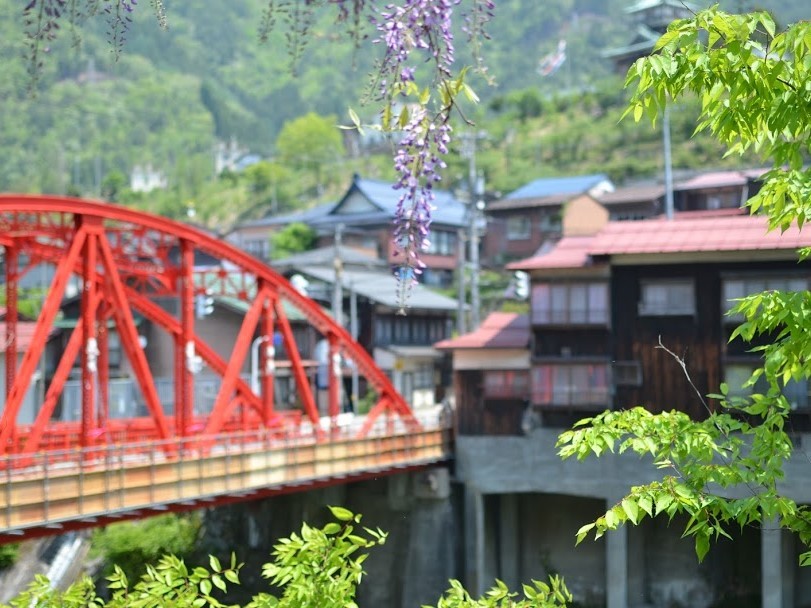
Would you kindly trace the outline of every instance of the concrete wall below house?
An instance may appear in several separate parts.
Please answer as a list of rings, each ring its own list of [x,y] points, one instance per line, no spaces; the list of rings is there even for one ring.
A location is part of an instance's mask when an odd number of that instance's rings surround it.
[[[457,475],[465,490],[465,583],[472,591],[484,591],[496,576],[510,583],[544,578],[553,571],[562,574],[580,606],[605,606],[609,608],[718,608],[727,606],[777,608],[811,606],[811,571],[797,566],[798,542],[768,523],[763,529],[747,528],[737,534],[734,541],[715,542],[703,563],[697,564],[693,540],[681,538],[685,522],[653,519],[609,533],[597,543],[591,537],[575,548],[575,531],[621,499],[633,485],[641,484],[661,476],[647,461],[631,454],[577,462],[559,460],[554,446],[559,431],[542,427],[523,437],[456,437]],[[786,465],[786,481],[781,490],[799,502],[807,503],[811,497],[811,468],[802,451]],[[808,446],[808,437],[802,436],[802,446]]]

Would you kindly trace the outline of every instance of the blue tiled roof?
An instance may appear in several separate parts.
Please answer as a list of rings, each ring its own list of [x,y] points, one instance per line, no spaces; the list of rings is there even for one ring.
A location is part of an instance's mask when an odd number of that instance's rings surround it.
[[[393,218],[402,191],[392,188],[392,182],[373,180],[356,177],[354,182],[358,189],[374,204],[387,213]],[[435,198],[433,204],[436,208],[432,215],[432,222],[461,226],[466,225],[466,207],[449,192],[435,189],[434,194]]]
[[[239,227],[256,227],[278,225],[286,225],[293,222],[299,222],[308,223],[320,218],[327,216],[335,206],[335,201],[330,203],[322,204],[308,209],[295,211],[287,214],[277,215],[268,215],[262,218],[241,223]]]
[[[605,174],[592,174],[588,175],[537,179],[521,187],[507,195],[505,199],[517,199],[538,198],[562,194],[577,194],[585,192],[602,181],[610,180]]]

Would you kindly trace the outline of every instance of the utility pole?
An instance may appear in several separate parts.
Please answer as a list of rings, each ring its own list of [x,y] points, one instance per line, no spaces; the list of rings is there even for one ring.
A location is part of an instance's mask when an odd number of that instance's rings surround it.
[[[457,266],[456,270],[457,276],[457,300],[458,304],[457,315],[457,332],[460,336],[466,333],[465,305],[466,301],[465,259],[466,235],[464,229],[460,228],[457,233]]]
[[[341,222],[335,226],[334,239],[334,249],[335,253],[334,264],[335,275],[334,280],[332,309],[335,321],[338,325],[343,326],[343,304],[342,281],[343,264],[341,254],[341,248],[342,234],[344,226]]]
[[[665,212],[668,220],[672,220],[674,215],[673,185],[672,170],[670,128],[670,117],[669,106],[666,99],[663,115],[663,121],[662,125],[663,129],[664,163],[665,197]]]
[[[485,132],[461,134],[463,156],[467,157],[469,162],[468,187],[468,220],[469,244],[470,250],[469,254],[471,275],[471,303],[470,330],[478,329],[480,322],[480,298],[479,279],[480,269],[479,248],[480,244],[479,225],[479,212],[483,209],[484,203],[481,199],[484,192],[484,179],[478,175],[476,161],[477,141],[486,137]]]

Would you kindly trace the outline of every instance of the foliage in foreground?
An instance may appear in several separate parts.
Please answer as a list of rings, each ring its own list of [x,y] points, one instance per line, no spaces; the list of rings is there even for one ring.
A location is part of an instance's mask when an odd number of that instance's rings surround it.
[[[112,574],[112,564],[119,568],[129,580],[138,580],[146,570],[147,564],[154,563],[163,555],[171,554],[184,558],[193,552],[199,534],[201,523],[199,515],[195,514],[187,515],[167,514],[140,521],[118,523],[96,531],[93,538],[93,549],[104,557],[104,561],[110,568],[104,575]]]
[[[263,567],[263,575],[280,593],[259,593],[243,608],[357,608],[355,601],[357,587],[364,575],[363,564],[369,555],[368,550],[385,543],[386,533],[379,529],[359,527],[361,516],[341,507],[330,507],[334,520],[318,529],[303,523],[300,533],[280,540],[273,550],[272,561]],[[160,608],[168,606],[175,608],[225,608],[224,597],[230,585],[239,585],[239,573],[242,566],[232,554],[229,564],[224,566],[214,555],[209,558],[209,568],[187,566],[183,560],[171,555],[164,556],[153,564],[147,564],[145,574],[133,584],[118,565],[108,579],[112,597],[106,601],[97,596],[92,580],[85,578],[63,592],[53,590],[45,576],[38,576],[26,591],[10,602],[13,608]],[[523,586],[523,598],[511,591],[500,581],[480,599],[473,599],[457,580],[452,580],[448,591],[440,598],[436,608],[553,608],[565,606],[572,598],[560,577],[551,577],[549,584],[536,581]]]
[[[766,339],[767,345],[752,349],[763,355],[763,366],[755,372],[746,387],[764,384],[768,390],[745,398],[730,396],[738,387],[721,386],[715,409],[705,402],[709,417],[700,423],[677,411],[653,414],[642,408],[606,413],[580,422],[573,430],[561,434],[558,445],[563,458],[631,451],[647,456],[666,473],[659,481],[633,488],[626,497],[577,533],[578,542],[593,532],[598,536],[627,522],[637,524],[643,517],[688,515],[685,535],[694,537],[698,558],[703,559],[713,540],[745,526],[775,523],[797,534],[806,547],[811,545],[811,510],[782,494],[778,485],[784,475],[783,466],[794,450],[788,434],[790,405],[781,392],[789,383],[811,378],[811,295],[807,292],[769,291],[742,298],[729,313],[746,319],[731,337],[749,342]],[[753,150],[773,164],[759,193],[748,202],[751,213],[766,213],[772,229],[801,228],[811,217],[811,168],[803,164],[811,149],[811,21],[798,22],[779,34],[771,17],[766,12],[732,16],[714,8],[673,23],[657,44],[658,53],[638,61],[629,71],[628,84],[637,83],[628,112],[638,120],[646,113],[653,121],[669,101],[694,93],[701,101],[702,113],[698,130],[708,130],[734,154]],[[802,565],[811,564],[811,551],[799,558]],[[809,250],[799,252],[802,258],[808,258]],[[690,377],[684,362],[677,360]]]

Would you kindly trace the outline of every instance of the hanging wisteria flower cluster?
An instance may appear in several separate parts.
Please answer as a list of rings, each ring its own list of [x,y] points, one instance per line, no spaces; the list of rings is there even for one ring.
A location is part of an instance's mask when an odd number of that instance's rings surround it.
[[[441,180],[440,170],[446,166],[442,157],[448,153],[451,129],[449,121],[453,97],[447,94],[439,95],[444,103],[430,105],[430,91],[420,90],[415,81],[414,53],[427,53],[434,67],[434,85],[448,89],[454,57],[453,34],[451,30],[453,7],[459,4],[459,0],[408,0],[400,5],[388,4],[375,24],[379,34],[376,42],[385,45],[386,51],[379,70],[381,86],[380,95],[389,111],[396,102],[419,96],[422,103],[407,104],[401,109],[398,124],[403,132],[393,161],[399,177],[394,187],[401,191],[395,215],[394,242],[400,260],[395,271],[399,282],[399,297],[401,309],[405,307],[411,286],[426,267],[420,256],[428,247],[434,196],[433,185]],[[389,115],[384,109],[383,128],[390,128]]]

